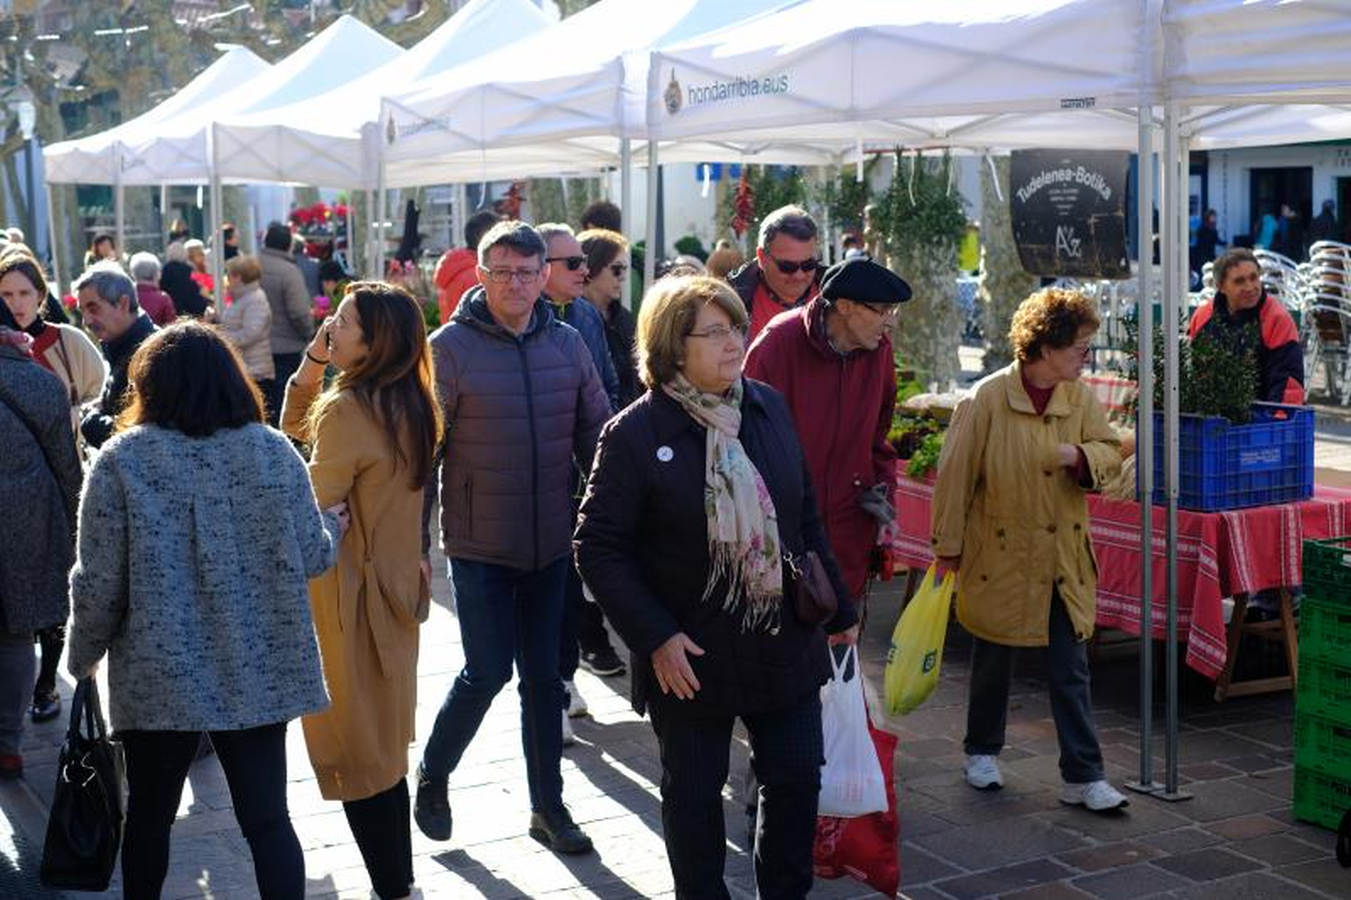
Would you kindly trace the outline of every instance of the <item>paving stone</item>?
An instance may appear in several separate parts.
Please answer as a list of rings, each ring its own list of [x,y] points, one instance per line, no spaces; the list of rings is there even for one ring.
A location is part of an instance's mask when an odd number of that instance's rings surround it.
[[[1154,864],[1162,868],[1184,876],[1194,881],[1210,881],[1261,868],[1261,864],[1254,860],[1222,848],[1205,848],[1157,860]]]
[[[958,875],[962,870],[917,846],[912,841],[904,841],[900,849],[900,862],[903,887],[916,886]]]
[[[1328,896],[1343,898],[1351,896],[1351,871],[1341,868],[1332,855],[1322,859],[1280,867],[1275,870],[1275,874],[1308,888],[1324,892]]]
[[[1085,846],[1088,842],[1048,823],[1033,819],[1018,822],[1016,829],[1003,822],[994,822],[954,828],[947,832],[915,838],[915,843],[946,861],[972,871],[1006,865],[1036,857],[1042,857]]]
[[[1132,801],[1130,806],[1124,810],[1107,814],[1094,813],[1081,807],[1061,805],[1037,817],[1067,830],[1103,842],[1113,842],[1175,829],[1190,824],[1188,819],[1178,814],[1174,804],[1164,804],[1149,798],[1130,794]]]
[[[1288,835],[1279,834],[1268,834],[1240,841],[1229,846],[1236,852],[1271,866],[1276,866],[1326,857],[1326,850]]]
[[[1268,754],[1250,754],[1244,756],[1228,757],[1218,760],[1219,763],[1244,773],[1264,772],[1272,769],[1281,768],[1284,764],[1278,761]]]
[[[1170,896],[1182,900],[1318,900],[1327,896],[1265,872],[1253,872],[1209,883],[1196,885],[1173,892]]]
[[[1148,864],[1140,864],[1116,869],[1075,879],[1072,884],[1085,892],[1105,900],[1130,900],[1158,895],[1187,884],[1186,879]]]
[[[1222,838],[1198,827],[1189,827],[1143,836],[1143,841],[1168,853],[1175,854],[1213,845],[1224,842]]]
[[[1246,815],[1207,824],[1206,829],[1228,840],[1239,841],[1283,831],[1286,827],[1280,820],[1269,815]]]
[[[1084,872],[1094,872],[1117,867],[1137,864],[1164,855],[1160,849],[1135,841],[1123,841],[1060,854],[1056,857],[1062,862]]]
[[[1208,781],[1228,778],[1233,776],[1239,772],[1225,763],[1200,763],[1188,766],[1179,766],[1179,775],[1189,781]]]
[[[1094,896],[1063,882],[1054,882],[1000,895],[1000,900],[1083,900]]]
[[[1293,768],[1285,768],[1267,772],[1254,773],[1242,780],[1243,784],[1288,802],[1293,799],[1293,790],[1294,772]]]
[[[1039,859],[938,882],[934,886],[960,900],[967,900],[1001,893],[1011,888],[1020,889],[1057,881],[1073,874],[1072,870],[1050,859]]]
[[[1247,786],[1251,778],[1198,783],[1187,788],[1194,798],[1173,804],[1178,813],[1199,822],[1209,822],[1246,814],[1267,812],[1282,807],[1282,802],[1271,794]]]

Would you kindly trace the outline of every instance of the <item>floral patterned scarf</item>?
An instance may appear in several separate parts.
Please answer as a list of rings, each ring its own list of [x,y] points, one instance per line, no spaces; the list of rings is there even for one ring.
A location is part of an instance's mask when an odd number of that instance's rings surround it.
[[[739,379],[724,397],[698,391],[681,373],[674,380],[662,387],[707,432],[704,496],[708,527],[711,567],[702,600],[707,601],[717,583],[725,576],[729,586],[723,606],[729,613],[743,596],[745,600],[741,626],[744,632],[762,627],[770,632],[778,629],[783,587],[780,538],[775,509],[766,484],[738,439],[745,382]]]

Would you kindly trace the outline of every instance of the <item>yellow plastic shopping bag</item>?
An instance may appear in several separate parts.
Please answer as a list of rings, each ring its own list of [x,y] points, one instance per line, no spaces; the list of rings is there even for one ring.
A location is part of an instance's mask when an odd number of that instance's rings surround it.
[[[932,565],[926,573],[917,592],[903,611],[893,632],[884,675],[884,702],[888,714],[907,714],[922,704],[938,685],[942,655],[951,604],[956,585],[956,573],[948,572],[940,584],[935,584],[935,570]]]

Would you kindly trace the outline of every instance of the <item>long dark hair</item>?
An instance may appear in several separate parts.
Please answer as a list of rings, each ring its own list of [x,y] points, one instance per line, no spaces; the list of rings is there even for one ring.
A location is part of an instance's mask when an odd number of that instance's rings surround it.
[[[152,424],[179,431],[190,437],[206,437],[218,430],[264,421],[263,400],[258,388],[247,375],[238,351],[212,328],[194,321],[180,321],[149,336],[134,353],[128,369],[128,404],[117,419],[118,431],[140,424]]]
[[[435,450],[442,433],[442,418],[434,390],[431,358],[421,309],[413,296],[401,287],[378,281],[360,281],[348,285],[344,296],[354,300],[368,354],[359,364],[341,374],[310,411],[309,433],[316,434],[318,422],[341,393],[350,392],[366,412],[384,428],[386,440],[396,467],[408,468],[410,489],[421,489],[431,477]]]

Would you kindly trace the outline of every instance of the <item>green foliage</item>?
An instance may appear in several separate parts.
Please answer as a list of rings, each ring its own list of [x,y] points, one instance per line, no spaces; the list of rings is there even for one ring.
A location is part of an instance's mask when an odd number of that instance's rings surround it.
[[[687,235],[675,241],[674,248],[677,253],[696,257],[701,261],[706,262],[708,257],[708,252],[698,237],[694,235]]]
[[[743,249],[753,248],[757,242],[760,223],[769,213],[783,206],[791,204],[804,205],[808,200],[808,187],[802,172],[798,167],[754,165],[746,167],[747,177],[755,199],[754,216],[743,238],[744,244]],[[736,181],[731,181],[732,189],[720,195],[716,214],[719,234],[733,235],[730,224],[736,213],[734,203]]]
[[[1261,343],[1256,322],[1242,328],[1217,335],[1214,331],[1203,331],[1190,341],[1180,336],[1178,352],[1178,403],[1180,413],[1223,417],[1234,424],[1245,424],[1250,420],[1251,406],[1257,399],[1259,372],[1256,349]],[[1154,401],[1156,409],[1162,409],[1164,398],[1164,336],[1161,326],[1155,324],[1153,338]],[[1138,382],[1138,324],[1133,317],[1123,321],[1125,335],[1123,346],[1127,359],[1126,374]]]
[[[944,442],[945,432],[935,432],[925,436],[918,448],[910,458],[907,468],[907,475],[913,478],[920,478],[936,470]]]
[[[880,159],[875,156],[864,163],[864,177],[862,181],[857,181],[855,168],[851,166],[841,170],[835,178],[826,180],[819,192],[820,205],[828,211],[830,220],[836,229],[862,231],[865,207],[872,198],[870,178]]]
[[[898,164],[892,182],[873,207],[872,225],[885,244],[888,255],[905,259],[942,250],[953,256],[967,226],[961,194],[950,186],[954,176],[950,154],[946,153],[937,161],[926,160],[918,151],[908,163],[898,148]]]

